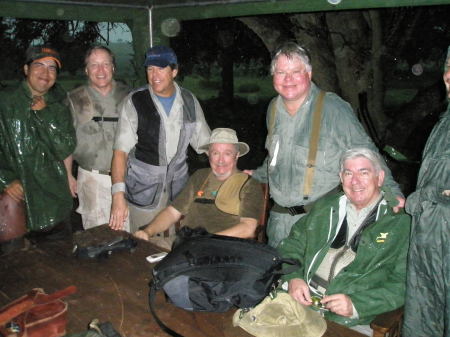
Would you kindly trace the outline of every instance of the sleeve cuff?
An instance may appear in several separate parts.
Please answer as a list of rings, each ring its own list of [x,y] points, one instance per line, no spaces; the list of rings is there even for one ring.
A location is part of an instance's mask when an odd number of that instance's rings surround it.
[[[125,189],[125,184],[124,182],[120,182],[112,185],[111,190],[111,194],[113,195],[118,192],[125,192],[126,188]]]

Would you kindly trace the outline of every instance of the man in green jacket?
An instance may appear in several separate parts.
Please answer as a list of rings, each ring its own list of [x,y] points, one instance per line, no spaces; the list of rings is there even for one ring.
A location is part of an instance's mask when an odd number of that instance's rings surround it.
[[[433,336],[450,337],[450,104],[433,129],[424,149],[422,163],[419,173],[416,191],[407,198],[406,209],[413,218],[411,241],[411,247],[408,259],[408,266],[407,287],[405,309],[405,318],[403,328],[403,337],[428,337]],[[444,68],[444,73],[443,77],[447,92],[447,98],[450,102],[450,47],[449,47]]]
[[[66,94],[61,88],[55,85],[56,78],[61,66],[61,60],[57,50],[44,46],[36,46],[28,48],[24,68],[25,80],[12,90],[6,90],[0,93],[0,190],[6,193],[18,202],[24,200],[27,214],[27,227],[29,231],[48,231],[59,224],[67,230],[68,222],[64,222],[70,215],[72,208],[72,199],[69,185],[71,154],[75,150],[76,140],[69,109],[63,104]]]
[[[367,325],[378,314],[403,306],[404,300],[406,270],[406,258],[408,249],[410,225],[410,218],[403,210],[394,214],[391,203],[397,199],[388,191],[382,191],[385,174],[382,168],[382,160],[378,153],[365,148],[355,148],[345,152],[340,161],[340,178],[344,192],[324,197],[317,201],[311,211],[294,225],[288,238],[284,239],[278,248],[282,256],[296,259],[302,264],[298,270],[284,277],[284,281],[288,281],[288,290],[290,295],[301,304],[311,306],[316,297],[320,298],[326,318],[347,326],[358,326],[359,331],[368,329]]]

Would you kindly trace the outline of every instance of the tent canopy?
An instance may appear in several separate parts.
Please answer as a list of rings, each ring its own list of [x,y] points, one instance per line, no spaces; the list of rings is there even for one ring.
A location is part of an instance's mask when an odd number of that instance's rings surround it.
[[[167,42],[168,36],[164,35],[162,27],[185,20],[262,15],[267,14],[312,12],[317,11],[327,11],[392,7],[441,5],[450,4],[450,0],[309,0],[1,0],[0,16],[5,17],[36,19],[67,20],[81,20],[103,22],[123,22],[129,26],[133,36],[133,45],[136,62],[142,62],[141,57],[150,45]]]

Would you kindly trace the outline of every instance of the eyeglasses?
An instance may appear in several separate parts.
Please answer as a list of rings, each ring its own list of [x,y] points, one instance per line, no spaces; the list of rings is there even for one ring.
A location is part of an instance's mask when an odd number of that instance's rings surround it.
[[[58,69],[56,65],[50,65],[39,62],[34,62],[29,66],[36,70],[48,69],[49,72],[53,73],[57,73]]]
[[[274,72],[274,76],[278,78],[279,79],[285,79],[289,77],[289,78],[298,79],[305,73],[306,73],[306,70],[296,70],[291,72],[277,71]]]

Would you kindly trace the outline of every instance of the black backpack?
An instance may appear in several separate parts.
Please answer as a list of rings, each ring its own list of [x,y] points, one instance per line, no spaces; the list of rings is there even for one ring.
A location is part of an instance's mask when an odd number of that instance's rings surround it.
[[[297,261],[281,258],[275,249],[265,244],[250,240],[211,234],[200,229],[194,230],[184,227],[178,237],[171,252],[153,268],[153,278],[150,282],[150,290],[149,299],[150,309],[155,319],[162,329],[173,336],[181,336],[164,325],[158,318],[154,309],[154,301],[157,290],[163,289],[169,301],[178,307],[191,311],[224,312],[234,306],[240,308],[251,308],[264,299],[269,293],[281,275],[292,272],[293,268],[282,271],[282,263],[291,264],[298,268]]]

